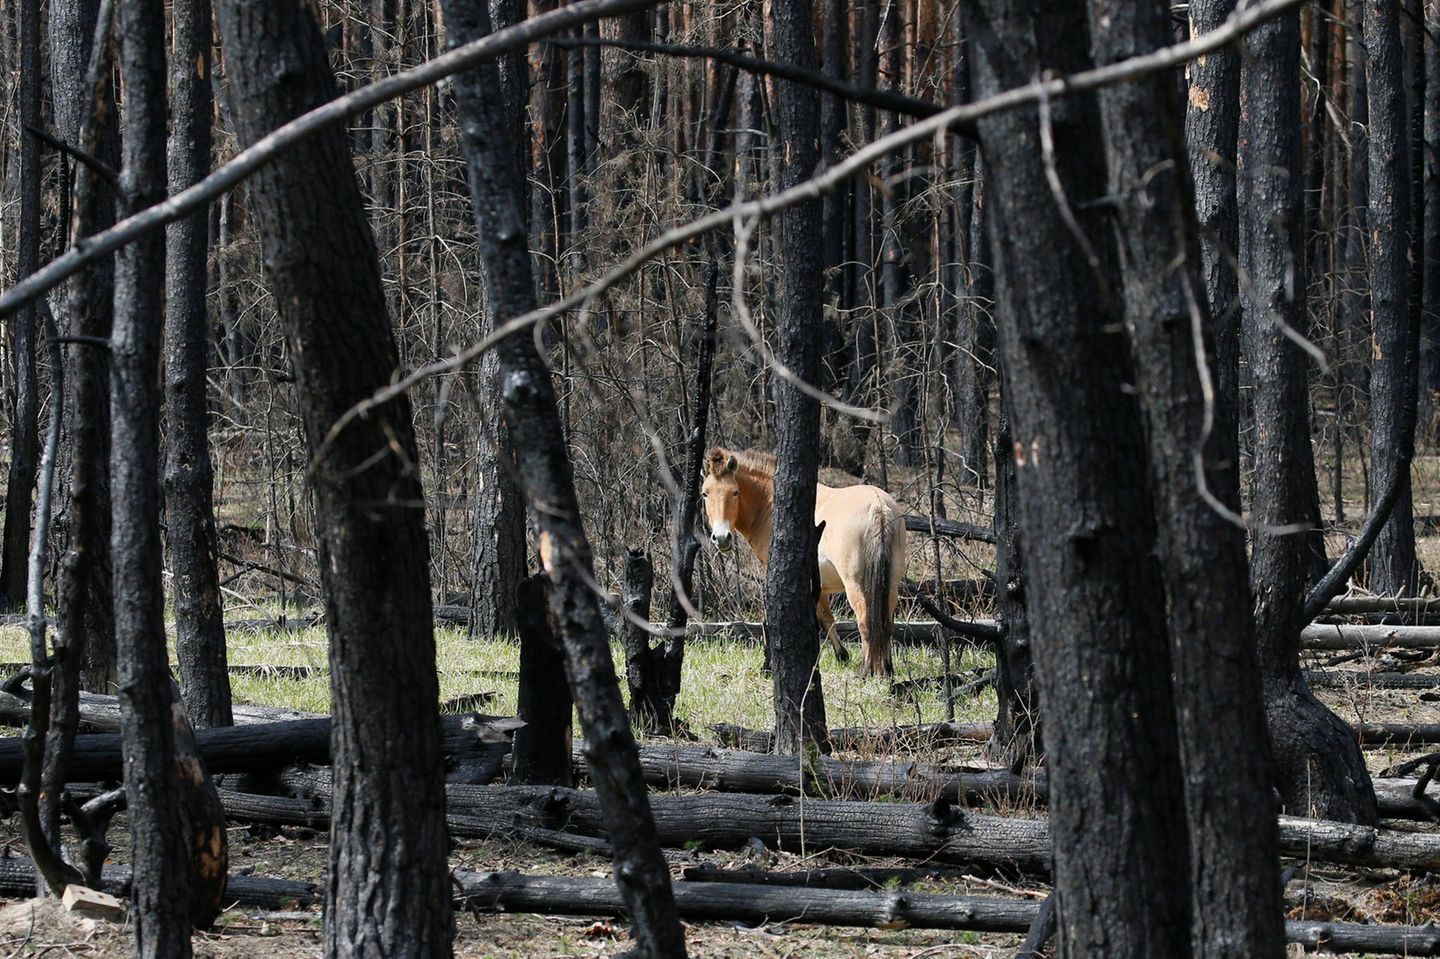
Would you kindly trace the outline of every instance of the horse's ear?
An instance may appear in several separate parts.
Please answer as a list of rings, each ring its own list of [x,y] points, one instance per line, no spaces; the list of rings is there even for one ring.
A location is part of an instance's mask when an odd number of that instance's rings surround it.
[[[707,462],[710,474],[718,477],[724,472],[725,454],[721,448],[717,446],[712,448],[707,456]]]
[[[738,467],[738,461],[735,455],[731,454],[725,465],[724,472],[727,474],[734,473]]]

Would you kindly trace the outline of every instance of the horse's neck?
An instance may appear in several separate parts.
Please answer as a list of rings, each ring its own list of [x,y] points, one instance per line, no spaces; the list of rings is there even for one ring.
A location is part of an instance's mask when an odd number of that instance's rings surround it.
[[[740,517],[736,525],[738,531],[747,539],[763,570],[768,564],[768,555],[773,529],[773,485],[756,480],[746,480],[751,495],[745,498],[753,504],[744,516]]]

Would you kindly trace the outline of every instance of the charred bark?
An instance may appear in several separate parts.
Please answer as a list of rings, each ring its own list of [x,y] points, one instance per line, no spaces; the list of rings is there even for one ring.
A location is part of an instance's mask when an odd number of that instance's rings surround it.
[[[206,301],[208,222],[203,210],[168,227],[166,269],[165,377],[166,462],[164,475],[167,527],[173,572],[177,656],[188,715],[195,726],[230,725],[232,719],[222,603],[218,583],[218,546],[213,501],[213,476],[208,439],[207,383],[210,331]],[[209,170],[212,111],[210,76],[212,65],[210,0],[177,0],[173,9],[172,113],[174,120],[169,143],[169,193],[175,194],[202,178]]]
[[[544,574],[522,580],[517,599],[517,625],[520,641],[520,673],[518,687],[517,718],[526,724],[516,731],[513,752],[512,780],[523,784],[572,786],[574,782],[571,755],[573,701],[565,673],[563,645],[552,628],[547,608],[548,584]]]
[[[1404,52],[1400,32],[1400,4],[1391,0],[1364,0],[1363,13],[1368,111],[1369,174],[1367,232],[1370,241],[1369,278],[1373,352],[1370,379],[1371,444],[1371,502],[1374,506],[1396,470],[1396,461],[1414,447],[1419,325],[1411,304],[1411,158],[1406,103]],[[1417,585],[1412,497],[1406,481],[1372,549],[1369,564],[1371,589],[1383,593],[1415,593]]]
[[[669,876],[658,846],[646,793],[596,597],[587,584],[593,575],[591,550],[582,525],[551,376],[526,329],[499,342],[503,411],[511,432],[523,489],[541,540],[541,558],[551,581],[549,605],[565,646],[567,671],[586,740],[586,757],[603,804],[622,892],[634,922],[633,936],[644,956],[684,957],[685,944],[669,886]],[[536,299],[523,211],[525,172],[514,149],[524,131],[491,93],[498,84],[497,70],[485,64],[455,82],[481,251],[485,260],[487,299],[501,316],[518,316],[534,308]],[[490,12],[481,0],[445,0],[443,7],[451,43],[463,43],[491,32]]]
[[[819,403],[779,377],[774,382],[777,467],[774,486],[774,528],[764,589],[766,631],[772,654],[778,753],[793,754],[825,740],[825,715],[818,670],[819,637],[811,588],[817,561],[814,536],[815,496],[819,449]],[[806,383],[817,384],[820,370],[818,350],[823,294],[823,252],[814,241],[820,230],[821,203],[807,200],[777,216],[774,235],[783,263],[779,286],[777,361]],[[787,81],[777,81],[775,103],[778,131],[788,153],[777,186],[783,190],[812,176],[819,162],[819,97],[813,89]],[[767,29],[776,59],[813,69],[816,61],[810,0],[776,7]]]
[[[1291,11],[1257,28],[1247,40],[1252,57],[1245,59],[1243,86],[1245,126],[1238,176],[1242,267],[1252,281],[1242,290],[1243,346],[1254,377],[1255,422],[1264,426],[1254,437],[1255,487],[1252,514],[1256,526],[1250,579],[1266,709],[1283,809],[1295,813],[1312,811],[1327,819],[1374,823],[1376,816],[1374,794],[1358,746],[1345,724],[1312,696],[1298,666],[1307,562],[1305,540],[1294,531],[1314,529],[1318,523],[1305,488],[1314,489],[1315,477],[1303,448],[1310,447],[1305,353],[1284,334],[1304,326],[1304,284],[1292,281],[1292,271],[1303,262],[1299,90],[1299,13]]]
[[[368,417],[329,438],[331,428],[343,413],[390,382],[398,363],[376,252],[344,131],[333,127],[272,163],[254,178],[249,197],[259,228],[263,261],[284,325],[302,404],[330,641],[335,821],[332,831],[325,929],[327,952],[357,956],[413,957],[448,954],[452,931],[448,878],[441,739],[424,506],[410,403],[403,397],[372,411]],[[243,145],[253,143],[276,125],[336,96],[319,29],[302,3],[265,0],[226,0],[218,5],[236,130]]]
[[[11,454],[6,488],[3,539],[0,543],[0,605],[18,608],[25,604],[30,539],[32,504],[37,475],[39,451],[39,385],[36,353],[37,310],[33,302],[17,312],[11,323],[11,370],[13,389],[10,421]],[[41,231],[41,183],[43,175],[38,138],[27,131],[41,127],[40,0],[23,0],[18,9],[19,87],[19,218],[15,252],[15,276],[18,281],[34,272],[39,266]]]
[[[159,323],[164,291],[165,248],[163,234],[153,233],[117,252],[114,329],[111,339],[112,484],[115,621],[122,738],[127,757],[124,780],[129,810],[133,872],[131,896],[134,907],[137,957],[190,956],[190,885],[186,876],[187,848],[181,824],[163,601],[159,433],[161,333]],[[162,0],[138,0],[119,5],[117,27],[126,104],[121,181],[127,213],[156,203],[166,196],[166,101],[165,18]]]
[[[1239,508],[1238,472],[1229,441],[1207,428],[1205,368],[1213,349],[1207,340],[1202,281],[1196,266],[1202,262],[1182,139],[1183,109],[1173,78],[1161,74],[1147,81],[1111,87],[1100,94],[1110,195],[1120,197],[1113,232],[1120,263],[1125,321],[1136,366],[1136,385],[1144,417],[1161,565],[1168,605],[1174,697],[1185,786],[1186,819],[1190,838],[1192,954],[1198,957],[1280,956],[1284,946],[1277,850],[1272,811],[1271,761],[1248,596],[1248,568],[1244,530],[1208,502],[1199,484],[1233,513]],[[1167,44],[1171,27],[1161,7],[1118,0],[1090,0],[1093,50],[1097,63],[1117,63]]]
[[[1156,537],[1140,414],[1133,396],[1106,233],[1108,221],[1095,202],[1106,193],[1106,172],[1095,99],[1078,96],[1038,111],[1017,111],[980,120],[998,299],[997,322],[1017,476],[1018,508],[1025,544],[1027,609],[1033,621],[1046,624],[1034,647],[1040,697],[1047,714],[1061,718],[1043,727],[1052,786],[1056,889],[1063,905],[1058,930],[1061,953],[1143,956],[1189,954],[1190,882],[1180,760],[1163,611],[1151,599],[1164,589],[1152,558]],[[1046,69],[1068,74],[1089,65],[1084,4],[1020,4],[981,0],[966,10],[979,97],[1014,88]],[[1109,824],[1122,821],[1133,827],[1118,831]]]

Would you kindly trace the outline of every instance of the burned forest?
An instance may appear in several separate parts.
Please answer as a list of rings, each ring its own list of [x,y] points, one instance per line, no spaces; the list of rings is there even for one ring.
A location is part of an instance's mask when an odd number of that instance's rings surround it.
[[[0,0],[0,939],[14,955],[312,957],[740,956],[1278,959],[1299,954],[1440,956],[1440,88],[1440,0],[233,0]]]

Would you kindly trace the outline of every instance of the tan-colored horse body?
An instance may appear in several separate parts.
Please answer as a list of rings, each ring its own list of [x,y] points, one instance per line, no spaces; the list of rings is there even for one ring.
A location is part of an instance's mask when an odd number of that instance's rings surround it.
[[[819,546],[821,593],[816,614],[840,660],[849,658],[838,635],[829,597],[843,591],[856,614],[862,646],[862,675],[891,675],[892,667],[890,648],[899,584],[905,571],[907,538],[902,510],[889,494],[876,486],[830,487],[817,483],[815,522],[826,522]],[[754,451],[731,452],[717,446],[710,451],[702,491],[713,544],[722,551],[730,550],[736,533],[747,540],[763,568],[767,565],[773,526],[773,486],[775,462],[771,455]]]

